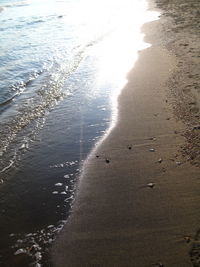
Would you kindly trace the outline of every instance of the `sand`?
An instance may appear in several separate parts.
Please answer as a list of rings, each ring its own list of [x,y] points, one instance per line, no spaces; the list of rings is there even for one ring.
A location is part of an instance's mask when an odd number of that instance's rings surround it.
[[[193,11],[196,15],[198,1],[189,1],[193,7],[180,0],[178,6],[175,1],[156,1],[159,7],[164,11],[160,20],[144,26],[147,41],[152,43],[152,47],[142,51],[135,66],[128,76],[128,82],[118,99],[118,119],[116,124],[101,143],[93,150],[84,166],[71,216],[54,245],[52,253],[55,266],[131,266],[136,267],[159,266],[181,267],[200,266],[200,196],[199,192],[200,184],[200,179],[198,151],[199,140],[198,117],[199,100],[198,89],[193,86],[199,82],[197,67],[199,63],[198,50],[198,29],[192,30],[197,26],[196,22],[191,26],[191,15]],[[184,23],[188,22],[188,28],[181,20],[181,15],[184,10]],[[185,48],[190,49],[195,47],[190,54]],[[180,10],[180,1],[184,5]],[[191,90],[185,92],[185,87]],[[176,24],[173,19],[178,20]],[[192,32],[192,39],[189,28]]]
[[[174,1],[176,0],[164,1],[156,0],[158,6],[162,8],[164,12],[160,22],[163,30],[160,33],[161,40],[163,41],[166,48],[174,53],[178,59],[177,70],[168,82],[168,86],[171,90],[172,102],[175,116],[184,122],[187,128],[185,135],[187,139],[187,143],[183,150],[183,152],[186,157],[193,164],[200,167],[200,130],[194,131],[194,126],[200,126],[200,18],[200,2],[197,0],[183,1],[185,0]]]

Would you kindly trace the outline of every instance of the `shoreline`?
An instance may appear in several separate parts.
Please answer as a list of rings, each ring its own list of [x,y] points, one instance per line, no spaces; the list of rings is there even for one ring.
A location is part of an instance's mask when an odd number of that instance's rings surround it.
[[[90,155],[79,183],[79,188],[72,212],[72,214],[53,248],[53,258],[55,266],[128,266],[143,267],[161,264],[173,267],[188,267],[198,263],[200,253],[199,244],[199,218],[200,198],[198,189],[199,179],[199,169],[189,163],[192,159],[185,158],[181,151],[181,147],[186,149],[188,145],[188,139],[184,137],[185,133],[191,126],[187,120],[187,124],[180,121],[181,115],[185,118],[183,111],[179,107],[172,93],[172,89],[179,84],[176,79],[172,82],[171,77],[177,77],[180,72],[180,60],[173,49],[167,50],[168,46],[162,33],[163,25],[166,25],[166,14],[161,20],[145,24],[146,41],[152,43],[151,47],[141,51],[137,62],[128,76],[128,82],[118,98],[118,122],[103,142]],[[193,124],[193,114],[190,110],[190,123]],[[196,139],[192,139],[194,147]]]

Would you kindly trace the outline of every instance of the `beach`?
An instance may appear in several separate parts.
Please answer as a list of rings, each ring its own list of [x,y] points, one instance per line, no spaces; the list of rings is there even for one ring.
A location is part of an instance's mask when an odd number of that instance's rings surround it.
[[[81,172],[83,164],[95,145],[100,144],[100,140],[110,126],[114,124],[113,116],[116,112],[116,98],[126,83],[126,76],[133,66],[138,56],[138,51],[150,46],[143,41],[144,34],[140,31],[140,27],[145,22],[157,19],[159,13],[147,11],[147,0],[92,0],[69,0],[61,1],[53,0],[49,1],[45,0],[2,0],[0,6],[2,10],[0,18],[0,37],[1,41],[0,62],[0,215],[0,266],[47,266],[51,265],[49,250],[62,229],[73,209],[71,207],[74,201],[76,189]]]
[[[151,8],[159,7],[161,14],[160,19],[144,25],[145,41],[153,45],[149,48],[140,51],[138,59],[134,67],[127,77],[128,81],[118,98],[118,115],[116,124],[111,128],[100,143],[92,151],[84,164],[71,214],[65,226],[53,246],[52,257],[55,266],[132,266],[136,267],[157,266],[183,267],[200,266],[200,207],[199,152],[200,142],[199,109],[200,105],[199,86],[199,66],[200,62],[199,33],[199,1],[195,0],[186,3],[181,0],[178,4],[175,0],[167,1],[157,0],[151,3]]]

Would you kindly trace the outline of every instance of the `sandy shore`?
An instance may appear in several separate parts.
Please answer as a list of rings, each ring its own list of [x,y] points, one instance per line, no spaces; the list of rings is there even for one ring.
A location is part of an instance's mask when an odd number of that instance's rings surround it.
[[[174,24],[174,19],[180,20],[181,16],[180,5],[175,5],[175,1],[155,1],[165,11],[159,21],[145,25],[146,41],[153,43],[152,47],[140,52],[139,59],[128,77],[128,84],[123,90],[118,100],[119,115],[117,124],[98,148],[92,152],[85,165],[83,174],[80,180],[79,188],[71,217],[53,247],[53,260],[56,266],[131,266],[136,267],[159,266],[181,267],[200,266],[200,199],[199,190],[200,186],[198,162],[198,119],[199,97],[193,86],[199,82],[197,70],[193,69],[199,64],[198,49],[192,49],[191,54],[186,51],[191,44],[186,45],[186,40],[192,43],[193,48],[198,46],[197,32],[192,32],[192,42],[188,27],[179,30],[179,22]],[[191,22],[190,15],[197,10],[195,6],[199,1],[190,1],[194,6],[184,6],[184,21]],[[185,71],[190,72],[186,76]],[[189,88],[189,92],[184,89]]]

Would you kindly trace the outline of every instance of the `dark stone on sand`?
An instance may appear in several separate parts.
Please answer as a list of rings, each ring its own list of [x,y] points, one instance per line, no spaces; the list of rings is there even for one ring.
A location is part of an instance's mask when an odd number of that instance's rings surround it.
[[[184,241],[185,239],[186,243],[190,243],[191,239],[192,238],[188,236],[184,236]]]
[[[193,130],[200,130],[200,125],[197,125],[193,127]]]
[[[156,185],[153,183],[149,183],[146,185],[150,188],[152,188]]]
[[[195,105],[196,103],[196,101],[193,101],[189,102],[189,105]]]

